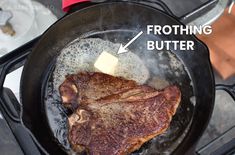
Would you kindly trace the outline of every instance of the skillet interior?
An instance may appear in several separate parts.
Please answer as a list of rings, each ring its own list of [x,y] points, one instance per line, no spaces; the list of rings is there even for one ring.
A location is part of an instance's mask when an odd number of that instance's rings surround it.
[[[130,3],[108,3],[106,4],[101,4],[84,9],[74,13],[61,20],[46,32],[33,51],[30,55],[23,72],[21,84],[21,92],[22,102],[24,107],[23,118],[25,125],[34,133],[36,137],[46,150],[51,153],[64,154],[62,147],[60,147],[52,134],[50,130],[45,113],[44,101],[45,87],[52,69],[54,60],[64,46],[75,39],[85,34],[93,34],[92,32],[113,32],[108,35],[105,33],[95,34],[97,38],[98,37],[104,38],[112,41],[112,33],[115,34],[115,30],[129,30],[131,35],[138,30],[142,29],[144,30],[147,24],[170,25],[180,24],[178,21],[160,11],[142,5]],[[212,76],[211,68],[208,56],[207,48],[195,38],[192,36],[168,36],[167,39],[182,40],[190,39],[197,42],[196,51],[192,52],[173,51],[182,62],[187,69],[189,76],[192,80],[193,89],[196,97],[196,105],[194,108],[194,114],[192,119],[192,123],[189,128],[189,131],[186,137],[176,150],[176,153],[184,152],[190,148],[198,139],[207,124],[213,108],[214,90],[214,82]],[[185,80],[187,88],[180,88],[186,96],[190,87],[190,81]],[[125,43],[127,39],[119,32],[119,41]],[[207,87],[204,87],[205,81],[207,82]],[[121,10],[129,10],[127,11],[119,11]],[[182,117],[177,118],[182,120]]]
[[[130,50],[140,57],[148,69],[150,73],[150,77],[146,84],[155,78],[160,79],[166,81],[170,84],[175,84],[179,86],[182,93],[182,101],[177,113],[173,119],[170,127],[166,133],[147,143],[139,150],[134,153],[137,154],[149,154],[153,153],[156,154],[160,154],[163,152],[167,152],[171,153],[180,143],[186,134],[187,132],[187,128],[190,124],[192,119],[192,115],[194,110],[194,103],[189,100],[193,98],[193,89],[191,84],[191,80],[182,64],[175,66],[176,60],[170,57],[173,56],[173,53],[166,51],[143,51],[143,49],[146,49],[144,40],[148,36],[143,36],[139,42],[138,40]],[[52,133],[61,145],[69,152],[69,147],[67,139],[67,132],[68,128],[67,123],[67,117],[71,113],[65,109],[61,104],[61,100],[59,96],[55,93],[56,90],[53,86],[53,78],[52,74],[46,79],[49,79],[45,85],[45,110]],[[100,38],[108,40],[114,42],[124,42],[129,37],[139,32],[127,30],[118,30],[116,31],[109,31],[91,34],[84,37],[89,38]],[[55,64],[53,64],[51,69],[53,70]],[[72,45],[77,43],[73,42]],[[174,63],[170,62],[174,60]],[[177,61],[180,63],[180,60]]]

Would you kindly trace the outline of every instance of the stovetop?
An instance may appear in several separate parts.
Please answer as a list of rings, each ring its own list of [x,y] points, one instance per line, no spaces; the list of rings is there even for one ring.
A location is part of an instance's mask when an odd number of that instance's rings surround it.
[[[41,154],[40,146],[33,139],[33,137],[24,126],[21,125],[21,119],[12,119],[9,117],[2,117],[8,115],[3,109],[8,109],[10,106],[10,109],[15,109],[12,111],[10,110],[10,116],[20,116],[20,111],[19,94],[14,94],[10,89],[4,88],[2,91],[4,98],[0,100],[1,105],[6,105],[6,107],[0,105],[0,148],[1,154],[5,154],[7,155],[11,154],[15,155],[26,154]],[[222,91],[217,91],[216,94],[215,108],[209,125],[206,131],[198,144],[197,151],[198,154],[207,154],[210,152],[212,152],[220,154],[223,149],[218,149],[221,145],[228,143],[233,143],[231,139],[235,138],[235,109],[234,102],[230,96],[226,92]],[[208,0],[201,0],[197,1],[195,5],[188,7],[192,1],[178,0],[172,4],[172,0],[164,0],[171,9],[175,15],[182,18],[187,16],[190,11],[196,13],[187,18],[187,22],[192,21],[198,16],[199,16],[212,8],[212,5],[207,8],[199,9],[204,5],[209,5]],[[39,40],[36,39],[24,47],[17,49],[20,50],[24,50],[29,49]],[[235,79],[230,79],[230,83],[235,83]],[[46,5],[55,11],[55,6],[51,7],[52,6]],[[50,1],[39,0],[48,4]],[[21,74],[22,68],[16,70]],[[60,16],[64,14],[61,13],[56,13]],[[222,82],[219,79],[216,80],[220,83]],[[17,54],[17,50],[12,52]],[[4,61],[0,61],[0,65]],[[225,146],[232,146],[232,144]],[[181,5],[185,3],[185,6]],[[188,9],[182,9],[186,7]],[[218,78],[217,74],[215,78]],[[17,79],[20,80],[20,77]]]

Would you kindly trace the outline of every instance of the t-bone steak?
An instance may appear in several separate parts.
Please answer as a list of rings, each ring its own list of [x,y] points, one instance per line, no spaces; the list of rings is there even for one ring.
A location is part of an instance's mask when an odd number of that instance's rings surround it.
[[[175,114],[181,100],[181,92],[177,86],[169,86],[162,90],[157,90],[146,85],[139,85],[134,81],[101,73],[82,72],[77,74],[67,76],[66,79],[59,89],[63,105],[75,111],[68,119],[69,127],[68,139],[74,151],[79,152],[86,152],[91,155],[126,155],[138,149],[146,142],[165,131],[169,126],[173,115]]]

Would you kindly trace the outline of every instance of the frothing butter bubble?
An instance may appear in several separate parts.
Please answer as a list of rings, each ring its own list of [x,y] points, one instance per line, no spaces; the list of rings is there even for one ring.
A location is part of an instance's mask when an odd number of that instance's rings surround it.
[[[61,52],[57,59],[56,66],[53,75],[53,82],[55,90],[58,91],[59,87],[65,79],[66,75],[79,73],[84,71],[93,72],[101,72],[93,66],[94,64],[103,51],[106,51],[114,56],[118,58],[118,63],[115,69],[114,76],[119,76],[123,77],[127,79],[134,80],[140,84],[144,84],[149,78],[149,72],[143,61],[137,55],[130,51],[126,53],[122,54],[117,54],[120,44],[115,43],[97,38],[90,38],[86,39],[79,39],[66,46]]]

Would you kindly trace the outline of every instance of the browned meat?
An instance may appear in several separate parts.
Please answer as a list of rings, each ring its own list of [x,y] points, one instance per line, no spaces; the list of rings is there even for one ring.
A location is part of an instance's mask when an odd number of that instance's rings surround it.
[[[164,132],[168,127],[172,118],[176,111],[181,99],[181,94],[179,89],[175,86],[171,86],[159,91],[145,85],[139,86],[135,82],[112,76],[101,73],[79,73],[77,77],[84,77],[81,79],[75,77],[76,75],[69,76],[65,82],[60,87],[61,94],[66,100],[62,99],[66,106],[70,104],[68,101],[79,102],[75,113],[69,117],[69,140],[72,147],[76,152],[86,151],[91,155],[126,155],[140,148],[142,144],[160,134]],[[80,81],[85,81],[84,86]],[[85,99],[80,95],[85,95]],[[72,82],[74,86],[70,86]],[[70,81],[71,76],[73,80]],[[68,89],[67,92],[63,90]],[[69,96],[72,94],[76,96]]]
[[[67,75],[66,79],[59,89],[61,94],[63,103],[65,107],[67,107],[75,109],[77,108],[78,103],[86,103],[97,100],[110,95],[119,93],[135,87],[137,86],[136,82],[130,80],[126,80],[122,78],[109,75],[101,73],[93,73],[84,72],[74,75]]]

